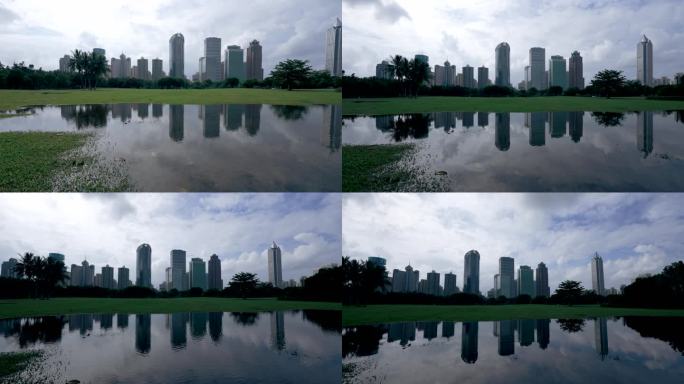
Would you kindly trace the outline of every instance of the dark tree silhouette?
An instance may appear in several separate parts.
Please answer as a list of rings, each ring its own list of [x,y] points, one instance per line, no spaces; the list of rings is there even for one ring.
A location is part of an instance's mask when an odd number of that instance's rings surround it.
[[[584,293],[584,289],[579,281],[567,280],[562,282],[561,282],[555,292],[558,302],[563,304],[572,305],[578,303]]]
[[[581,319],[556,319],[557,322],[562,330],[569,333],[574,333],[582,331],[585,324],[585,320]]]
[[[257,285],[260,281],[256,278],[256,274],[245,272],[241,272],[234,275],[229,284],[231,289],[237,290],[242,298],[245,299],[252,293],[256,290]]]
[[[343,257],[342,265],[343,277],[344,281],[343,285],[345,294],[344,302],[348,304],[363,304],[376,290],[385,291],[389,282],[386,276],[385,268],[369,262],[360,262],[356,260],[352,260],[348,257]]]
[[[273,71],[271,72],[271,76],[275,84],[290,91],[295,88],[306,82],[306,81],[312,72],[312,68],[306,60],[292,59],[288,59],[277,64]]]
[[[626,79],[622,71],[612,70],[607,69],[597,73],[591,83],[591,87],[599,91],[602,96],[609,98],[614,94],[624,87]]]
[[[591,115],[597,123],[602,126],[607,127],[619,126],[621,125],[625,115],[624,113],[614,112],[592,112]]]

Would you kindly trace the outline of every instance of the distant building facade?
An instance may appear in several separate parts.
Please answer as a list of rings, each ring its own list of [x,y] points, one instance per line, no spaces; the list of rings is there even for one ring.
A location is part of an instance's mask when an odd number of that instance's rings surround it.
[[[237,78],[242,84],[245,80],[245,73],[244,50],[239,46],[235,45],[231,45],[226,48],[224,63],[225,67],[224,71],[226,79],[233,78]]]
[[[141,244],[136,251],[136,286],[146,287],[149,288],[153,288],[151,280],[151,248],[149,244]]]
[[[10,258],[9,260],[2,262],[0,273],[0,277],[9,278],[18,278],[18,274],[15,270],[16,264],[17,266],[18,260],[15,258]]]
[[[326,69],[332,76],[341,77],[343,72],[342,65],[342,21],[338,18],[334,26],[327,30],[326,51]]]
[[[200,288],[203,290],[207,290],[207,276],[206,263],[200,258],[192,258],[190,262],[189,274],[189,278],[190,288]]]
[[[209,37],[204,40],[204,57],[200,61],[200,81],[211,80],[209,81],[217,82],[222,80],[221,71],[221,39],[216,37]]]
[[[118,289],[123,289],[128,288],[131,284],[129,273],[129,269],[124,266],[117,269],[117,281]]]
[[[274,241],[272,245],[268,251],[268,268],[269,282],[275,287],[282,287],[282,273],[281,254],[281,250]]]
[[[533,270],[529,266],[523,265],[518,268],[517,287],[517,295],[528,295],[533,298],[535,297],[535,288]]]
[[[495,84],[498,86],[507,87],[511,87],[510,76],[510,47],[508,43],[502,42],[496,47],[495,52]]]
[[[489,77],[489,69],[484,66],[480,66],[482,67],[478,67],[478,89],[482,89],[488,86],[490,82]]]
[[[455,274],[451,273],[446,273],[444,276],[444,296],[454,295],[452,294],[458,293],[457,282],[457,278]]]
[[[637,46],[637,79],[642,85],[649,86],[653,86],[654,73],[653,68],[653,46],[652,41],[648,39],[644,34]]]
[[[170,39],[169,44],[169,77],[185,79],[184,66],[184,36],[179,33],[173,35]]]
[[[163,64],[163,60],[157,58],[152,60],[152,79],[153,81],[157,81],[164,77]]]
[[[179,291],[184,291],[188,289],[186,282],[186,251],[177,249],[170,251],[171,266],[172,270],[172,280],[171,278],[172,283],[170,289],[175,289]]]
[[[223,281],[221,275],[221,261],[218,256],[214,254],[210,257],[208,265],[208,289],[223,290]]]
[[[557,55],[551,56],[549,64],[549,87],[558,86],[565,90],[568,86],[567,77],[567,65],[566,61],[564,57]]]
[[[596,294],[604,296],[605,294],[604,275],[602,258],[596,252],[591,261],[592,284],[592,288]]]
[[[465,254],[464,259],[464,279],[463,292],[473,294],[480,294],[479,283],[479,273],[480,255],[478,251],[474,250],[470,250]]]
[[[507,298],[513,298],[515,293],[514,280],[515,280],[514,275],[515,268],[514,267],[514,259],[510,257],[502,257],[499,259],[498,290],[497,296],[504,296]]]
[[[540,262],[537,267],[535,271],[535,296],[550,297],[550,289],[548,281],[548,270],[546,266],[543,262]]]
[[[571,88],[584,89],[585,85],[585,80],[583,74],[583,59],[578,51],[574,51],[571,55],[569,60],[568,77],[568,87]]]
[[[529,52],[529,66],[530,68],[528,89],[535,88],[538,90],[543,90],[546,88],[545,84],[546,68],[545,49],[540,47],[532,47]]]
[[[393,67],[388,61],[384,60],[382,62],[376,65],[376,78],[389,80],[393,78]]]
[[[262,47],[258,40],[253,40],[250,44],[246,51],[246,80],[252,80],[263,81],[264,76],[264,72],[262,64]]]

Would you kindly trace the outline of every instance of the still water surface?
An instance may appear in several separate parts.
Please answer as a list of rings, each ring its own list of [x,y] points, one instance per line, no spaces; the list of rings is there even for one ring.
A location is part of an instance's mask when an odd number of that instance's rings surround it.
[[[243,313],[232,312],[152,314],[88,314],[51,317],[0,320],[0,351],[23,351],[37,349],[45,351],[44,359],[31,367],[20,377],[30,383],[54,382],[62,384],[70,380],[96,384],[137,383],[339,383],[341,364],[341,316],[339,311],[306,311]]]
[[[659,318],[628,317],[620,319],[562,319],[518,320],[487,322],[470,322],[432,321],[397,323],[370,326],[348,327],[343,330],[343,361],[344,381],[351,383],[512,383],[681,383],[684,376],[684,318]]]
[[[549,112],[519,113],[453,112],[367,117],[345,117],[343,121],[343,143],[353,145],[385,144],[407,142],[416,143],[419,149],[415,161],[418,166],[432,174],[446,175],[448,188],[454,191],[500,191],[523,192],[546,191],[613,191],[618,192],[641,191],[684,191],[684,111],[671,112],[606,113],[588,112]]]
[[[124,166],[134,190],[157,192],[182,191],[221,192],[341,191],[341,115],[339,106],[210,105],[117,104],[113,105],[71,105],[55,107],[35,107],[24,111],[28,116],[0,119],[0,132],[17,131],[45,131],[50,132],[79,131],[96,133],[95,150],[107,162]]]

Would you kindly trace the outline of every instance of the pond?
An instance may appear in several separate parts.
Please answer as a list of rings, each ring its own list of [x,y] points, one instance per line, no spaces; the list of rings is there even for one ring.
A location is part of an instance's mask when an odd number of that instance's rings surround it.
[[[684,191],[684,111],[668,112],[609,113],[587,112],[549,112],[521,113],[454,112],[370,117],[345,117],[343,121],[343,144],[348,145],[388,144],[404,142],[417,143],[417,154],[410,160],[422,170],[447,178],[446,183],[451,191],[490,192],[502,191],[517,192],[533,192],[556,191],[560,192],[593,191],[621,192],[652,191]]]
[[[353,327],[343,329],[343,369],[345,382],[378,383],[590,383],[681,383],[684,376],[684,341],[683,318],[624,317],[619,318],[511,320],[487,322],[424,321]]]
[[[84,314],[49,317],[0,320],[0,351],[26,351],[36,349],[45,351],[40,360],[21,373],[21,378],[30,383],[54,382],[61,383],[78,379],[81,384],[134,383],[316,383],[339,383],[341,367],[341,316],[339,311],[297,311],[249,313],[200,312],[161,314]]]
[[[69,131],[92,132],[95,138],[92,146],[104,162],[123,167],[134,190],[156,192],[187,191],[218,192],[281,192],[298,191],[335,192],[341,190],[341,121],[340,106],[207,105],[116,104],[112,105],[77,105],[34,107],[15,112],[23,116],[0,119],[0,132],[17,131],[36,131],[59,132]]]

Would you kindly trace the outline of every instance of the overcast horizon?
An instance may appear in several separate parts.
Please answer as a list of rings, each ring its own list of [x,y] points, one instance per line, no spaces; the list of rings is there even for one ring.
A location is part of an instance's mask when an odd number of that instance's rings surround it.
[[[684,241],[681,236],[684,231],[684,194],[623,194],[615,193],[593,194],[540,194],[512,193],[355,194],[343,196],[342,255],[364,260],[371,255],[386,258],[390,279],[394,268],[402,270],[409,264],[420,272],[420,278],[425,280],[427,272],[434,270],[440,273],[441,286],[446,272],[456,273],[459,290],[463,287],[464,254],[473,248],[480,253],[480,290],[485,296],[492,287],[500,256],[514,257],[516,274],[521,264],[535,268],[542,260],[548,267],[551,292],[564,280],[579,280],[586,289],[591,289],[590,260],[596,251],[603,258],[606,289],[628,284],[639,275],[659,273],[667,265],[683,259]]]
[[[303,276],[310,276],[320,267],[340,263],[341,203],[339,194],[310,193],[258,194],[151,194],[143,193],[121,194],[4,194],[0,195],[0,262],[28,252],[47,257],[49,252],[64,253],[67,268],[86,259],[95,266],[97,274],[107,264],[115,268],[127,266],[134,284],[136,251],[139,244],[148,243],[152,250],[152,283],[156,289],[164,279],[166,268],[170,266],[170,250],[175,249],[187,250],[186,265],[193,257],[201,257],[207,264],[212,254],[217,254],[221,260],[222,276],[225,286],[236,272],[257,273],[260,281],[267,282],[267,250],[274,240],[282,250],[283,280],[298,279]]]
[[[124,52],[134,63],[140,56],[148,59],[161,58],[164,63],[164,72],[169,73],[169,38],[178,31],[185,36],[185,75],[189,78],[198,71],[199,60],[203,55],[205,37],[218,37],[222,39],[222,61],[226,46],[236,44],[246,49],[250,41],[258,39],[263,47],[263,64],[265,78],[279,61],[290,58],[309,60],[314,69],[324,69],[326,32],[342,14],[339,0],[252,0],[248,6],[227,6],[224,0],[149,0],[145,1],[121,0],[93,3],[86,0],[64,0],[56,2],[33,0],[0,0],[0,62],[5,65],[21,62],[48,70],[58,70],[60,58],[76,49],[90,51],[94,48],[105,48],[108,61]]]
[[[628,79],[636,79],[637,45],[644,33],[653,42],[654,78],[666,76],[672,79],[675,74],[684,71],[684,46],[680,43],[684,37],[681,21],[684,17],[684,8],[677,0],[664,0],[660,2],[600,0],[543,1],[525,0],[481,0],[477,1],[447,0],[343,0],[342,13],[345,24],[344,69],[347,76],[355,73],[357,77],[375,76],[375,65],[395,54],[413,58],[415,54],[428,54],[431,68],[448,60],[461,73],[464,66],[469,65],[476,68],[483,65],[489,68],[490,81],[494,81],[495,47],[502,42],[508,42],[511,48],[511,82],[514,87],[524,79],[524,67],[529,65],[529,48],[542,47],[546,49],[546,69],[551,55],[562,55],[567,61],[575,49],[583,56],[585,84],[589,85],[590,81],[598,71],[606,68],[622,70]]]

